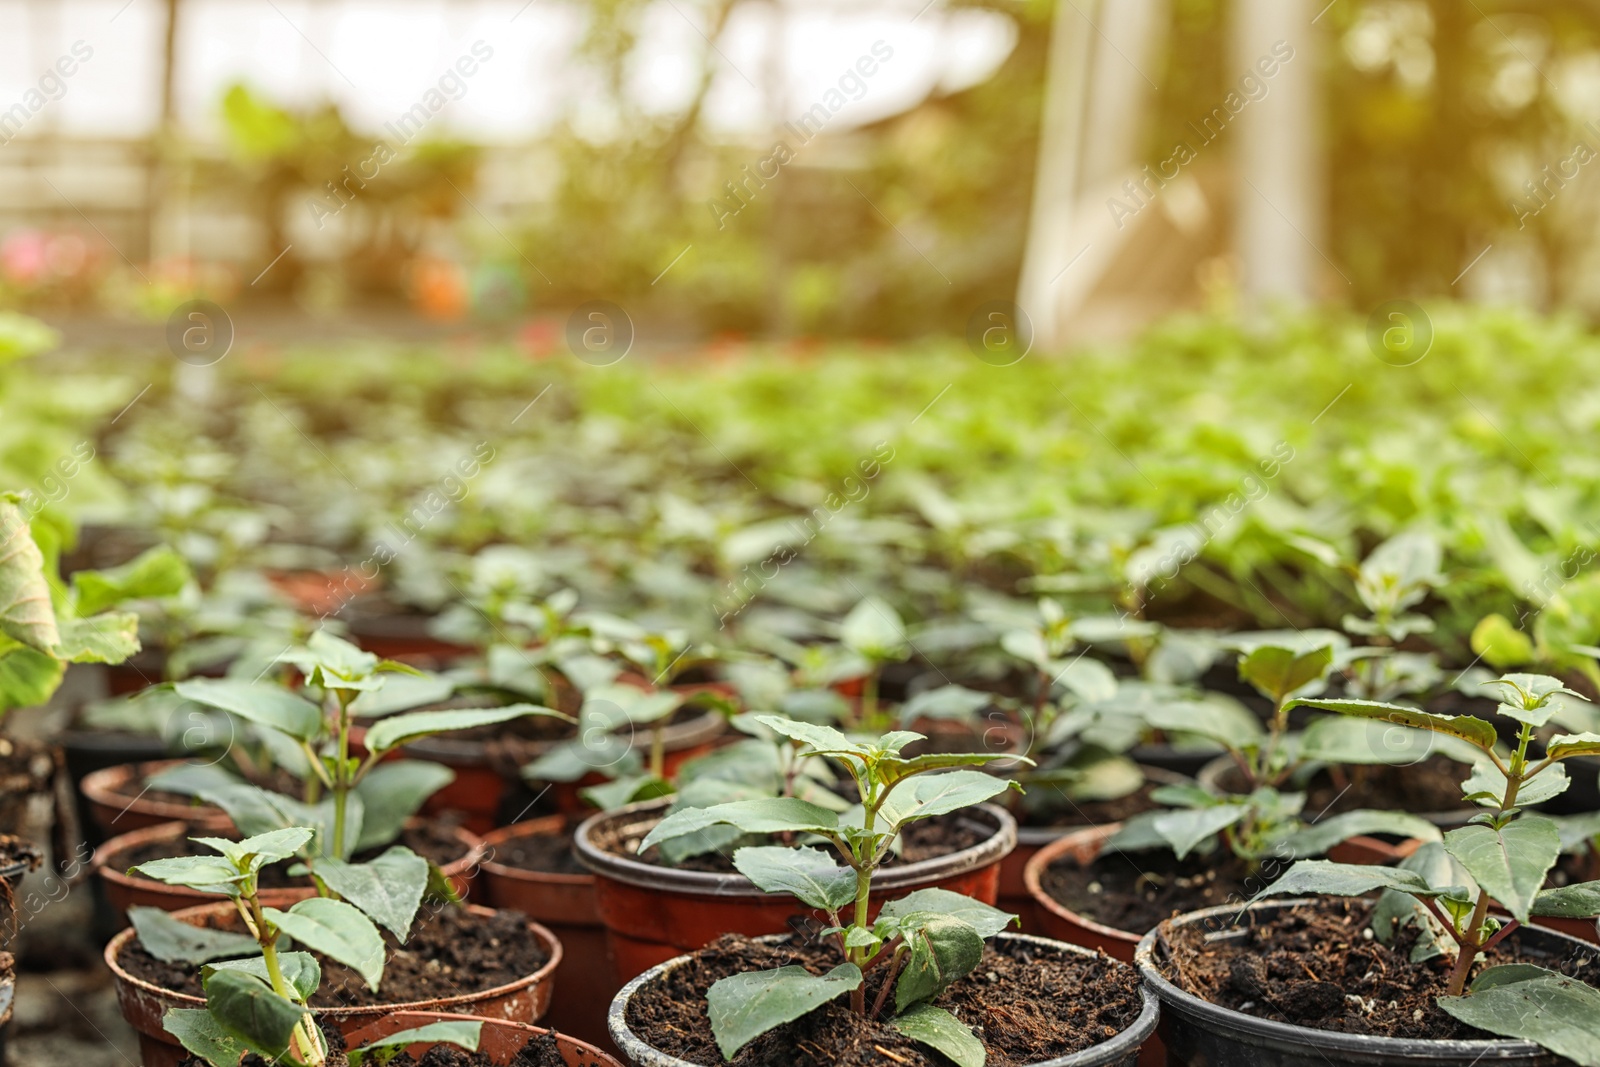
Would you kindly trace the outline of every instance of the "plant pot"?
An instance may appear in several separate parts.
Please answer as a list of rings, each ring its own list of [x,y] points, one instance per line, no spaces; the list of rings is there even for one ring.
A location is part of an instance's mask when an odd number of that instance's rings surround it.
[[[165,760],[171,755],[163,740],[153,736],[115,731],[67,730],[60,737],[68,774],[73,784],[80,825],[93,845],[114,834],[141,827],[120,821],[113,830],[100,825],[100,816],[93,801],[84,790],[84,780],[97,772],[135,762]],[[117,807],[118,813],[126,803],[125,798]]]
[[[1237,783],[1229,781],[1230,774],[1238,774],[1238,769],[1231,756],[1223,755],[1210,760],[1196,776],[1196,781],[1201,787],[1218,796],[1237,795],[1242,791],[1235,787]],[[1483,809],[1464,807],[1463,808],[1432,812],[1417,812],[1418,816],[1443,828],[1451,828],[1463,825]]]
[[[1127,931],[1102,924],[1065,906],[1044,890],[1043,881],[1046,871],[1057,862],[1067,860],[1086,867],[1098,857],[1106,840],[1120,830],[1121,823],[1079,830],[1064,836],[1037,852],[1025,867],[1024,878],[1043,936],[1107,953],[1115,959],[1131,962],[1145,931]],[[1355,837],[1329,850],[1329,857],[1339,862],[1381,865],[1397,862],[1420,845],[1420,841],[1409,841],[1398,847],[1370,837]]]
[[[1160,768],[1193,780],[1203,768],[1217,757],[1218,751],[1215,747],[1198,749],[1185,747],[1180,748],[1167,743],[1138,744],[1126,754],[1141,766]]]
[[[1159,1019],[1159,1005],[1148,990],[1141,986],[1142,1009],[1131,1026],[1101,1044],[1071,1055],[1038,1062],[1028,1067],[1132,1067],[1139,1059],[1140,1048],[1151,1038]],[[631,1030],[625,1018],[629,1001],[645,984],[658,979],[689,963],[691,958],[686,955],[671,959],[653,967],[629,981],[610,1004],[609,1024],[612,1037],[625,1059],[635,1067],[697,1067],[688,1061],[662,1053],[646,1043]],[[1019,941],[1074,954],[1093,955],[1086,950],[1023,934],[1001,933],[994,940]]]
[[[175,759],[135,763],[126,763],[94,771],[84,776],[79,789],[87,804],[89,817],[104,839],[174,822],[183,822],[210,832],[226,832],[234,828],[231,819],[220,809],[212,805],[176,801],[140,794],[140,785],[150,777],[190,761]]]
[[[1017,847],[1001,862],[998,906],[1021,917],[1023,931],[1038,932],[1043,930],[1025,879],[1025,868],[1037,852],[1063,837],[1084,827],[1037,827],[1019,823]],[[1154,766],[1141,765],[1146,781],[1163,786],[1189,783],[1189,779],[1180,774]]]
[[[486,833],[497,825],[503,799],[509,788],[519,781],[520,768],[551,750],[559,741],[529,742],[518,746],[514,759],[497,753],[495,744],[483,741],[437,736],[411,743],[402,749],[407,756],[445,765],[456,771],[456,779],[432,795],[423,808],[423,814],[460,813],[465,826],[477,833]],[[713,711],[664,727],[665,767],[669,779],[683,762],[710,751],[726,725],[723,717]],[[578,790],[605,780],[597,776],[591,780],[553,784],[550,791],[559,809],[574,815],[587,810]],[[649,732],[638,732],[632,742],[634,749],[649,750]]]
[[[562,944],[547,930],[530,920],[529,927],[551,957],[539,970],[510,983],[479,992],[418,1002],[312,1009],[317,1019],[333,1021],[346,1037],[387,1016],[401,1011],[448,1012],[528,1024],[542,1017],[548,1006],[553,976],[562,956]],[[113,974],[121,1013],[139,1035],[143,1067],[176,1067],[188,1054],[162,1026],[163,1015],[171,1008],[203,1008],[204,998],[163,988],[132,975],[119,962],[120,953],[136,935],[131,928],[116,935],[105,948],[104,959]],[[243,924],[232,902],[220,902],[185,909],[174,914],[177,919],[198,926],[237,931]],[[488,909],[469,905],[471,913],[485,918],[493,913]]]
[[[102,883],[107,901],[117,917],[119,929],[126,924],[128,909],[134,906],[156,907],[166,911],[175,911],[227,899],[219,894],[207,893],[190,887],[170,885],[139,875],[127,873],[128,863],[123,857],[131,851],[158,842],[176,841],[207,833],[186,823],[176,822],[162,824],[121,835],[108,841],[96,853],[92,868]],[[483,852],[482,840],[464,830],[454,827],[452,834],[465,850],[463,856],[440,868],[460,895],[466,897]],[[286,908],[295,902],[318,894],[308,878],[306,886],[263,888],[259,895],[264,906]],[[412,819],[406,825],[414,826],[423,820]]]
[[[1417,1040],[1333,1032],[1257,1018],[1213,1004],[1175,985],[1165,975],[1167,930],[1198,923],[1213,924],[1220,938],[1240,914],[1264,915],[1311,902],[1305,898],[1260,902],[1244,908],[1234,904],[1190,913],[1165,922],[1140,940],[1135,959],[1145,983],[1161,1000],[1165,1023],[1163,1031],[1173,1062],[1251,1067],[1305,1067],[1306,1063],[1333,1067],[1419,1064],[1434,1067],[1464,1067],[1491,1063],[1498,1067],[1552,1067],[1569,1062],[1529,1042],[1512,1040]],[[1556,956],[1591,947],[1551,930],[1530,925],[1511,934],[1523,948]]]
[[[617,978],[624,981],[687,951],[695,950],[726,932],[755,936],[785,932],[791,918],[800,914],[825,919],[790,896],[764,893],[741,874],[692,871],[661,867],[609,851],[605,845],[643,835],[664,816],[670,797],[591,816],[576,829],[575,844],[580,860],[596,874],[596,897]],[[880,870],[874,878],[874,898],[880,905],[919,889],[937,887],[961,893],[993,905],[998,897],[1000,860],[1016,845],[1016,825],[1009,812],[988,803],[963,811],[993,828],[991,836],[978,844],[944,856]]]
[[[351,1047],[357,1047],[402,1031],[441,1021],[481,1022],[479,1051],[498,1065],[511,1065],[529,1042],[552,1031],[522,1023],[478,1018],[471,1016],[438,1012],[404,1011],[394,1013],[362,1027],[348,1037]],[[567,1067],[622,1067],[618,1060],[592,1045],[556,1032],[554,1036]],[[420,1062],[423,1054],[434,1047],[435,1043],[424,1042],[405,1046],[413,1059]]]
[[[604,1047],[610,1040],[606,1025],[606,1008],[620,986],[608,958],[605,927],[599,915],[594,875],[530,871],[497,862],[496,856],[510,844],[526,838],[566,833],[567,817],[555,815],[493,831],[483,839],[484,857],[475,887],[482,901],[492,907],[519,910],[550,929],[562,942],[565,952],[551,1006],[551,1020],[557,1028]]]

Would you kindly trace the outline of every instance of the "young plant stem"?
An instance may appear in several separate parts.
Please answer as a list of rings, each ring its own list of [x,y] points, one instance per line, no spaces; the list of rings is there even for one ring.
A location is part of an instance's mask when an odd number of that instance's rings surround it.
[[[909,953],[907,947],[903,945],[895,951],[879,992],[873,1003],[869,1018],[874,1019],[878,1018],[886,1002],[889,993],[895,983]]]
[[[658,781],[665,781],[665,740],[664,735],[667,718],[657,719],[652,726],[652,732],[649,765],[650,774]]]
[[[864,680],[857,725],[870,729],[877,712],[880,665],[875,663]]]
[[[1488,939],[1483,939],[1482,930],[1490,903],[1489,893],[1481,887],[1475,906],[1463,937],[1455,966],[1451,973],[1448,985],[1448,995],[1461,996],[1474,962],[1505,930]],[[1532,727],[1524,724],[1521,729],[1518,748],[1507,771],[1507,786],[1499,808],[1500,815],[1514,807],[1525,770],[1527,749],[1532,736]]]
[[[252,890],[248,904],[254,934],[262,951],[264,964],[273,993],[296,1004],[302,1003],[283,975],[276,947],[278,933],[266,922],[257,898]],[[316,1067],[324,1062],[321,1043],[310,1031],[312,1023],[308,1017],[295,1026],[291,1039],[291,1049],[303,1063]]]
[[[337,696],[338,706],[338,734],[337,761],[334,777],[333,793],[334,807],[334,822],[331,855],[337,859],[343,859],[345,855],[347,804],[350,785],[347,767],[349,760],[349,727],[348,702],[341,691]]]

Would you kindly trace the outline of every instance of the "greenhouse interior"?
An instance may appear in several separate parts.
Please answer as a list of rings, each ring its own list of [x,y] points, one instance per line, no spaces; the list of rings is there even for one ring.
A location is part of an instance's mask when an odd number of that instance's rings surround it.
[[[1551,0],[0,0],[0,1067],[1600,1067],[1600,165],[1600,3]]]

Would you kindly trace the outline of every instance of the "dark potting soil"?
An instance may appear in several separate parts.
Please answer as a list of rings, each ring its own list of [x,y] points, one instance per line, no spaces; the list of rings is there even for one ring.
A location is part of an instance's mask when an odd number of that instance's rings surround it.
[[[590,873],[578,860],[572,846],[573,836],[568,830],[563,832],[520,837],[498,844],[489,858],[495,862],[520,870],[549,874],[574,875],[586,875]]]
[[[1423,814],[1459,811],[1471,807],[1463,799],[1462,783],[1470,773],[1470,766],[1437,754],[1410,766],[1353,766],[1322,770],[1312,777],[1306,788],[1305,814],[1322,817],[1360,809],[1395,810]],[[1221,787],[1230,792],[1248,792],[1238,769],[1229,767],[1218,780]]]
[[[434,911],[423,910],[403,947],[386,930],[383,934],[388,950],[379,993],[373,994],[356,971],[314,952],[322,968],[323,982],[311,1002],[314,1007],[342,1007],[411,1003],[486,991],[534,973],[548,961],[548,954],[529,928],[525,914],[504,909],[482,918],[459,908],[449,907]],[[118,962],[131,974],[171,991],[203,996],[199,968],[179,962],[169,963],[154,959],[134,937],[121,952]]]
[[[1264,917],[1237,939],[1206,943],[1206,931],[1197,925],[1169,934],[1170,957],[1163,965],[1173,983],[1211,1002],[1252,1016],[1324,1030],[1398,1038],[1476,1040],[1495,1037],[1455,1020],[1435,1005],[1435,998],[1446,993],[1452,961],[1443,957],[1412,964],[1409,956],[1419,934],[1413,925],[1400,929],[1387,947],[1368,935],[1367,925],[1373,905],[1365,901],[1327,899]],[[1479,962],[1478,968],[1521,961],[1555,969],[1592,986],[1600,986],[1600,950],[1555,958],[1518,953],[1514,935]]]
[[[462,858],[466,853],[463,843],[453,835],[454,824],[429,819],[419,825],[405,828],[394,844],[402,844],[441,868]],[[116,868],[125,871],[136,865],[154,860],[202,854],[210,851],[189,841],[189,836],[207,836],[203,831],[197,831],[179,838],[149,842],[121,853],[117,858]],[[259,888],[268,889],[305,887],[311,884],[308,877],[291,877],[287,870],[297,861],[286,861],[263,868],[258,882]],[[392,845],[385,845],[360,851],[352,857],[355,862],[365,862],[376,858]]]
[[[1104,956],[1082,957],[1023,943],[989,946],[978,968],[934,1001],[974,1029],[987,1048],[986,1067],[1017,1067],[1077,1052],[1109,1039],[1132,1024],[1142,1008],[1137,974],[1131,967]],[[642,988],[629,1003],[626,1020],[635,1034],[660,1051],[706,1067],[723,1064],[706,1012],[705,993],[715,981],[736,973],[799,964],[820,975],[840,962],[834,947],[791,941],[786,945],[763,945],[738,935],[726,935],[691,957],[693,962]],[[733,1058],[734,1067],[920,1067],[949,1067],[949,1059],[907,1038],[881,1020],[871,1021],[851,1011],[846,997],[755,1039]],[[867,974],[866,999],[870,1006],[885,979],[885,968],[876,967]]]
[[[890,855],[884,866],[897,866],[945,856],[974,846],[993,836],[995,831],[991,824],[965,816],[960,812],[911,823],[900,832],[900,853]],[[676,869],[714,873],[737,873],[730,854],[710,853],[690,858]],[[639,856],[634,851],[649,829],[644,826],[639,833],[621,840],[605,843],[607,847],[616,854],[654,864],[659,863],[659,850],[654,848]]]
[[[43,852],[36,844],[24,838],[8,834],[0,834],[0,871],[20,864],[25,865],[25,871],[31,871],[37,869],[43,858]]]
[[[1182,861],[1164,849],[1133,852],[1105,852],[1086,866],[1066,857],[1047,868],[1040,881],[1045,892],[1063,906],[1105,926],[1135,934],[1143,933],[1177,912],[1187,912],[1236,900],[1245,901],[1283,872],[1281,868],[1252,874],[1245,863],[1230,853],[1192,854]]]
[[[494,1061],[481,1052],[469,1052],[457,1046],[439,1043],[418,1060],[403,1049],[387,1061],[390,1067],[494,1067]],[[549,1032],[533,1038],[505,1067],[568,1067],[554,1034]],[[328,1067],[344,1067],[348,1063],[346,1042],[337,1026],[326,1022],[319,1024],[328,1045]],[[242,1067],[278,1067],[274,1062],[250,1053],[241,1060]],[[205,1061],[191,1057],[181,1062],[180,1067],[210,1067]],[[600,1067],[600,1061],[580,1059],[574,1067]]]

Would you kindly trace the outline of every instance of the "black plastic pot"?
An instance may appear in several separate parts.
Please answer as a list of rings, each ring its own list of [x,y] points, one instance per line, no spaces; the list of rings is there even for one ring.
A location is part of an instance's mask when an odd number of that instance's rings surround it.
[[[1141,986],[1142,1009],[1132,1025],[1104,1042],[1078,1053],[1032,1064],[1028,1067],[1135,1067],[1142,1047],[1155,1031],[1160,1015],[1159,1004],[1147,986]],[[696,1067],[692,1063],[659,1051],[634,1034],[626,1020],[627,1006],[633,995],[644,985],[690,963],[693,957],[684,955],[651,968],[625,985],[611,1003],[607,1020],[612,1039],[632,1067]],[[1081,947],[1023,934],[1002,933],[995,939],[1010,942],[1021,942],[1072,954],[1092,957],[1097,954]],[[787,940],[789,934],[760,938],[767,942]]]
[[[1163,1031],[1171,1063],[1245,1067],[1304,1067],[1309,1064],[1330,1067],[1409,1067],[1414,1064],[1435,1067],[1551,1067],[1569,1062],[1530,1042],[1513,1040],[1419,1040],[1339,1033],[1261,1019],[1211,1003],[1175,985],[1167,976],[1165,930],[1204,923],[1217,932],[1209,936],[1226,939],[1230,930],[1240,937],[1245,928],[1231,925],[1236,916],[1263,916],[1315,901],[1301,898],[1260,902],[1241,910],[1235,904],[1206,909],[1169,919],[1143,938],[1134,957],[1145,984],[1161,1001],[1165,1024]],[[1535,926],[1521,928],[1510,936],[1529,955],[1564,957],[1576,952],[1600,953],[1594,946],[1548,929]]]

